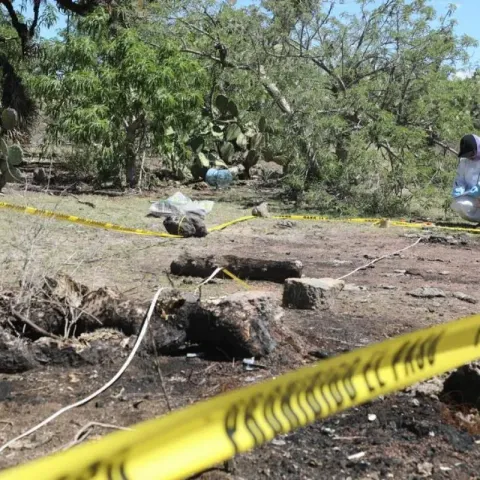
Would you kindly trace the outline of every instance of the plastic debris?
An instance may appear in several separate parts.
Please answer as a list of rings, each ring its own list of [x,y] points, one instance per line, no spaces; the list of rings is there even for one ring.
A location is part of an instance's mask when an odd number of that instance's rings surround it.
[[[254,357],[250,358],[247,358],[243,359],[243,364],[245,368],[245,370],[250,371],[256,369],[254,368],[259,368],[263,369],[267,368],[263,365],[257,364]]]
[[[161,217],[178,216],[189,214],[199,215],[203,219],[206,215],[212,211],[214,205],[214,201],[194,201],[180,192],[177,192],[167,199],[152,203],[149,209],[149,216]]]
[[[209,186],[219,188],[226,187],[230,185],[233,180],[233,176],[231,171],[227,169],[210,168],[207,172],[205,176],[205,181]]]

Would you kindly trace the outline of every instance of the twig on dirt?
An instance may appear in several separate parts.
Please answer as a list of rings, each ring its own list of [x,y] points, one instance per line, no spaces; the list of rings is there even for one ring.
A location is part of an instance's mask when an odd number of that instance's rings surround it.
[[[13,332],[17,337],[20,337],[21,335],[17,330],[14,325],[8,317],[6,320],[6,321],[8,325]]]
[[[123,388],[122,386],[120,390],[117,394],[112,394],[111,397],[117,400],[121,398],[125,390],[124,386]]]
[[[4,444],[0,448],[0,453],[12,445],[19,440],[24,438],[39,430],[41,428],[68,411],[86,404],[99,395],[107,390],[118,381],[132,361],[140,346],[147,332],[150,321],[154,311],[155,306],[161,293],[164,289],[164,287],[160,287],[157,291],[153,298],[147,314],[144,320],[134,346],[126,360],[118,372],[105,384],[99,389],[94,392],[90,395],[73,404],[67,406],[59,410],[35,426]]]
[[[165,271],[165,276],[166,274],[167,279],[170,284],[172,288],[176,288],[172,278],[171,277],[169,272],[167,271]]]
[[[167,407],[169,411],[172,411],[172,407],[171,404],[166,388],[163,376],[158,360],[158,353],[153,335],[151,335],[151,339],[154,351],[154,361],[157,372],[158,375],[160,380],[160,384],[165,400]]]
[[[18,312],[14,310],[13,306],[11,309],[11,313],[14,318],[19,321],[30,327],[38,333],[46,337],[52,338],[56,340],[61,340],[61,338],[47,331],[40,327],[30,320]]]
[[[0,431],[4,431],[5,430],[9,427],[12,427],[14,425],[13,422],[9,421],[0,420],[0,424],[4,424],[5,425]]]
[[[355,440],[359,440],[367,438],[364,436],[335,436],[332,439],[335,441],[341,440],[339,441]]]
[[[60,450],[64,451],[77,445],[87,439],[91,432],[94,427],[99,427],[109,429],[119,430],[126,431],[130,431],[130,428],[123,427],[115,425],[107,424],[96,422],[90,422],[84,426],[79,430],[77,432],[73,440],[64,446],[59,448],[55,452]]]
[[[359,267],[355,269],[349,273],[338,278],[335,280],[341,280],[348,277],[361,270],[365,269],[381,260],[394,255],[398,254],[411,248],[415,246],[422,241],[423,237],[420,237],[412,244],[408,246],[394,252],[387,254],[384,255],[373,260],[365,265]]]
[[[68,196],[70,196],[74,198],[77,202],[81,204],[86,205],[92,208],[96,208],[95,204],[92,203],[92,202],[80,200],[76,195],[69,193],[68,192]]]

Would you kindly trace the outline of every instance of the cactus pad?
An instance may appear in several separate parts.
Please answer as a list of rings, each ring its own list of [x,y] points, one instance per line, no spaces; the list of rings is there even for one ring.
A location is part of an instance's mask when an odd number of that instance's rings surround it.
[[[14,129],[17,125],[18,121],[18,115],[15,109],[9,108],[2,110],[1,120],[2,124],[2,127],[6,130],[10,130]]]
[[[22,173],[18,168],[11,166],[6,165],[8,166],[7,170],[2,174],[5,176],[7,182],[14,182],[19,183],[23,181],[24,177]]]
[[[23,161],[23,151],[19,144],[15,144],[17,145],[11,145],[8,149],[8,161],[9,165],[13,166],[17,166],[21,164]]]

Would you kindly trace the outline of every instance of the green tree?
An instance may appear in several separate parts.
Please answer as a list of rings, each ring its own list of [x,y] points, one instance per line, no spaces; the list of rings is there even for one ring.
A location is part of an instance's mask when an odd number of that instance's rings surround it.
[[[438,159],[442,151],[452,151],[461,131],[473,129],[471,110],[464,108],[472,97],[468,82],[452,79],[452,75],[468,61],[467,49],[476,43],[471,38],[456,36],[453,6],[442,17],[436,14],[431,2],[424,0],[357,0],[357,13],[346,15],[337,2],[294,2],[290,0],[264,0],[259,8],[237,9],[227,4],[187,5],[177,14],[174,31],[184,42],[184,50],[207,62],[220,65],[223,76],[240,97],[247,74],[266,95],[259,94],[260,114],[266,115],[275,133],[277,156],[289,162],[286,180],[293,192],[302,193],[313,185],[331,193],[334,202],[351,199],[357,206],[360,200],[373,211],[393,209],[424,193],[432,178],[448,178],[437,171],[452,166],[448,157],[440,167]]]
[[[168,153],[176,143],[183,144],[190,126],[197,119],[202,101],[201,90],[204,80],[203,70],[195,60],[179,52],[173,42],[165,40],[158,46],[153,47],[139,40],[133,21],[119,20],[118,15],[115,19],[102,8],[93,13],[75,21],[69,32],[64,32],[62,39],[45,44],[40,74],[32,78],[32,86],[36,95],[42,99],[42,107],[49,118],[48,133],[50,139],[57,142],[67,141],[94,158],[101,179],[113,179],[118,183],[124,172],[128,187],[134,187],[138,180],[138,159],[147,148],[162,153]],[[171,130],[177,132],[175,139],[171,137]]]

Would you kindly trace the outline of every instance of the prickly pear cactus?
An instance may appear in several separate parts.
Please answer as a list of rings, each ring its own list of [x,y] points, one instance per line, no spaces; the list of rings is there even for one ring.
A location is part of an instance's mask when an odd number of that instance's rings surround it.
[[[18,120],[18,114],[13,108],[7,108],[2,111],[1,116],[0,145],[0,192],[7,182],[21,182],[24,178],[23,174],[17,167],[23,163],[23,151],[19,144],[8,145],[4,135],[10,130],[12,130],[17,126]]]
[[[209,119],[202,132],[196,132],[189,142],[196,158],[192,167],[192,172],[195,177],[201,171],[205,171],[207,160],[204,158],[214,156],[228,165],[242,164],[247,178],[250,174],[250,168],[254,166],[263,155],[268,139],[270,128],[263,116],[256,126],[251,122],[243,122],[237,105],[224,95],[220,94],[216,98],[214,104],[213,118]],[[201,170],[202,159],[205,164]]]
[[[17,111],[11,108],[7,108],[2,111],[1,120],[2,124],[2,128],[5,130],[12,130],[17,126],[18,122],[18,116]]]

